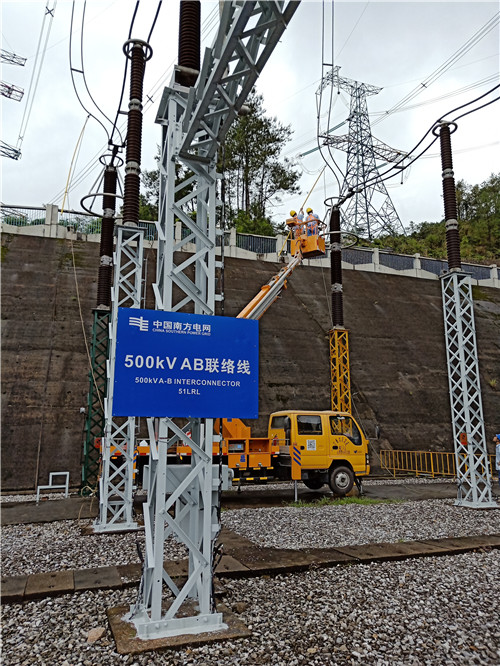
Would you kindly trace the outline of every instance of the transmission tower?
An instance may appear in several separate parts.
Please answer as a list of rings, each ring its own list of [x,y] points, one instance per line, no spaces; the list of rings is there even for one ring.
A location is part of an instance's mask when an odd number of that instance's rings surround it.
[[[331,85],[350,94],[349,134],[341,136],[333,136],[328,133],[320,136],[325,146],[332,146],[347,153],[347,163],[345,176],[340,195],[341,199],[354,192],[345,207],[341,212],[344,230],[371,240],[381,235],[404,233],[404,228],[397,212],[378,171],[377,160],[401,164],[406,154],[390,147],[372,136],[366,98],[370,95],[378,94],[382,88],[341,77],[338,74],[340,67],[336,66],[323,79],[317,94],[321,94],[326,86]]]
[[[13,84],[9,84],[1,80],[0,85],[0,94],[15,101],[21,101],[24,94],[24,90]],[[20,66],[24,66],[27,59],[10,52],[0,49],[0,62]],[[0,155],[14,159],[19,159],[21,155],[20,150],[2,141],[0,143]]]

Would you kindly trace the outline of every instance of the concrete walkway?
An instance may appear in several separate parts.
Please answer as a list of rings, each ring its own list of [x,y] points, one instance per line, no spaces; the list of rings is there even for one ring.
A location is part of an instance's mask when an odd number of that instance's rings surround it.
[[[270,575],[303,571],[315,568],[364,562],[399,560],[416,557],[451,555],[486,548],[500,548],[500,534],[443,539],[435,539],[390,543],[369,544],[336,548],[293,550],[259,547],[240,535],[223,528],[219,540],[223,545],[223,555],[216,568],[216,579]],[[141,576],[141,564],[129,564],[88,569],[66,570],[12,577],[1,577],[1,603],[10,603],[95,589],[119,589],[137,586]],[[98,514],[98,499],[75,496],[59,500],[41,500],[38,506],[33,502],[5,503],[1,505],[1,525],[93,518]],[[456,485],[447,483],[380,485],[364,485],[365,496],[374,499],[395,499],[412,500],[456,497]],[[262,489],[239,493],[223,493],[222,504],[228,508],[251,506],[280,506],[293,500],[293,489],[271,490]],[[187,560],[165,562],[165,568],[172,578],[181,578],[187,575]],[[320,497],[323,493],[300,488],[299,499],[307,501]]]
[[[305,571],[310,569],[371,562],[378,562],[430,556],[453,555],[479,549],[500,548],[500,534],[446,539],[434,539],[393,543],[370,544],[329,549],[290,550],[258,547],[248,540],[230,531],[222,529],[220,540],[224,545],[224,553],[216,569],[216,579],[262,576]],[[23,602],[43,597],[70,594],[86,590],[109,589],[121,589],[137,586],[141,576],[141,568],[138,563],[89,569],[59,571],[12,577],[1,577],[1,603]],[[187,560],[165,562],[165,568],[172,578],[181,578],[187,575]]]

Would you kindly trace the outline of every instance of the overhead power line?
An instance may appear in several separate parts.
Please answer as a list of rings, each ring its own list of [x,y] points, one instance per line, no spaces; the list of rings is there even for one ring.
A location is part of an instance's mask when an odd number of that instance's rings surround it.
[[[464,44],[441,65],[401,100],[388,110],[384,112],[383,116],[374,122],[373,126],[381,122],[417,96],[427,89],[439,78],[452,67],[452,65],[460,59],[482,40],[500,21],[500,10],[485,24]]]
[[[16,149],[21,155],[21,148],[31,114],[43,64],[54,16],[55,11],[57,4],[57,0],[53,0],[52,7],[49,7],[49,1],[46,6],[38,41],[36,54],[31,77],[25,103],[25,109],[22,117],[18,140],[17,139]],[[42,41],[45,34],[45,40],[42,49]],[[45,33],[45,27],[48,19],[48,26]]]

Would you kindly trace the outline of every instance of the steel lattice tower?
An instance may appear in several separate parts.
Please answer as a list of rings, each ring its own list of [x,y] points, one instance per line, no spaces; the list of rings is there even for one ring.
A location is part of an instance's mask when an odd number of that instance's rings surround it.
[[[248,0],[244,3],[234,1],[221,4],[220,26],[212,48],[206,49],[200,72],[193,72],[192,66],[177,67],[170,87],[165,88],[156,119],[162,127],[163,142],[160,169],[159,243],[156,281],[153,285],[157,309],[172,312],[188,311],[203,315],[214,315],[216,301],[222,297],[216,293],[216,238],[223,232],[216,228],[217,210],[221,203],[217,195],[217,183],[220,177],[216,170],[217,152],[229,128],[236,117],[299,4],[297,0],[269,2]],[[212,465],[214,433],[213,419],[191,418],[182,429],[171,418],[148,419],[150,454],[149,468],[146,472],[148,496],[144,509],[146,544],[142,579],[138,598],[126,619],[134,624],[139,638],[147,639],[225,629],[222,614],[216,610],[213,594],[214,544],[220,530],[218,510],[221,469]],[[188,580],[179,588],[164,568],[164,542],[171,533],[187,547],[189,554]],[[192,449],[191,465],[169,465],[168,450],[181,440]],[[178,163],[185,168],[188,174],[182,183],[175,184],[175,167]],[[197,212],[195,220],[186,214],[183,207],[189,200]],[[183,230],[180,241],[175,240],[175,221],[180,220]],[[166,608],[164,592],[174,595],[174,601]],[[195,254],[183,252],[188,244],[195,244]],[[186,196],[184,187],[194,185]],[[186,2],[187,9],[193,9],[194,3]]]
[[[378,94],[382,88],[341,77],[338,73],[340,67],[336,66],[323,78],[318,94],[329,84],[350,94],[349,134],[341,136],[321,135],[324,145],[331,146],[347,153],[346,172],[340,195],[340,199],[354,192],[345,208],[341,212],[344,230],[371,240],[383,234],[404,234],[404,228],[397,212],[378,171],[377,160],[401,163],[406,153],[395,150],[372,136],[367,105],[367,96]]]
[[[443,121],[433,129],[433,133],[440,138],[444,205],[445,213],[448,272],[441,276],[442,295],[452,426],[456,463],[458,486],[456,505],[472,508],[496,508],[497,504],[493,499],[483,416],[478,357],[475,328],[472,289],[470,275],[462,271],[457,208],[450,135],[457,129],[456,124]]]

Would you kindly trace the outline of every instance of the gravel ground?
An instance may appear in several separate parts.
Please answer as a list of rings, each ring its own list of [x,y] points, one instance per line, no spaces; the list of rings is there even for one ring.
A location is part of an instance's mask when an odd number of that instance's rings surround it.
[[[1,562],[2,576],[12,576],[37,573],[65,569],[81,569],[133,563],[140,563],[137,546],[145,553],[145,536],[143,532],[120,534],[101,534],[82,535],[82,526],[91,525],[91,521],[78,521],[68,520],[49,523],[38,523],[3,526],[1,534]],[[166,541],[164,550],[166,559],[177,560],[187,556],[187,549],[170,537]]]
[[[500,533],[500,504],[498,510],[480,511],[453,506],[454,500],[421,500],[389,504],[384,503],[371,505],[354,504],[296,508],[286,507],[241,509],[222,512],[222,524],[261,546],[297,549],[312,547],[335,547],[371,543]]]
[[[368,543],[500,533],[500,510],[479,511],[455,507],[452,500],[421,500],[390,504],[359,505],[354,504],[296,508],[292,507],[260,508],[229,510],[222,512],[222,524],[261,546],[298,549],[310,547],[335,547]],[[2,576],[11,576],[45,572],[53,570],[87,568],[139,562],[137,543],[144,553],[144,533],[81,535],[81,529],[92,521],[69,521],[3,526],[1,534],[1,554]],[[165,559],[180,560],[187,555],[184,546],[169,537],[165,545]]]
[[[134,591],[88,592],[6,606],[3,615],[3,666],[86,666],[127,664],[131,666],[185,665],[216,666],[270,664],[276,666],[372,665],[377,666],[439,666],[472,665],[497,666],[500,661],[500,633],[498,621],[498,572],[500,568],[500,550],[491,550],[460,555],[334,568],[272,578],[226,580],[223,600],[253,632],[250,638],[160,653],[149,652],[133,656],[118,656],[106,616],[106,608],[134,603]],[[93,642],[94,631],[101,637]]]

